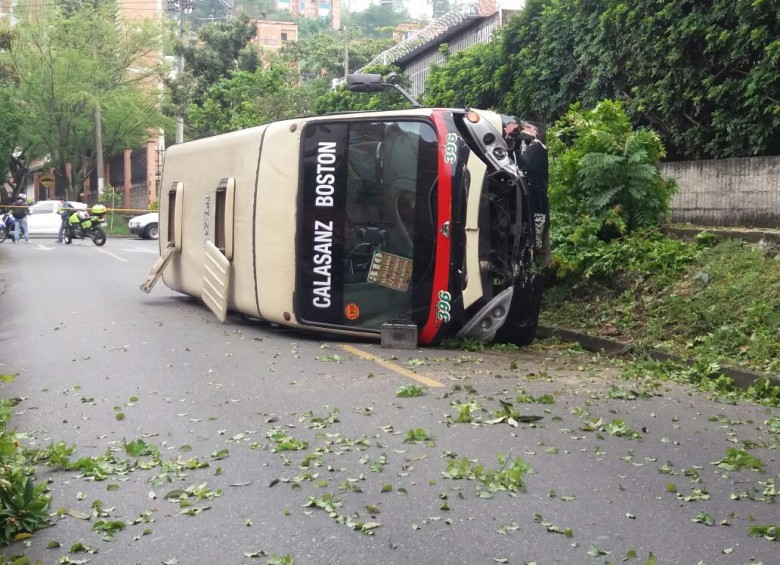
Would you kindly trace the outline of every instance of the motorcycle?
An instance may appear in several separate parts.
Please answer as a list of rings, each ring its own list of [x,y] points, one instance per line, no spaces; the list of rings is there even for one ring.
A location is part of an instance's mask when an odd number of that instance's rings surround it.
[[[4,242],[6,238],[13,240],[13,234],[16,221],[11,213],[7,213],[0,216],[0,243]],[[23,235],[23,232],[20,231],[20,239]]]
[[[67,217],[67,225],[63,233],[65,244],[71,244],[74,239],[91,239],[96,246],[101,246],[105,244],[107,239],[106,233],[103,229],[107,224],[103,217],[107,210],[105,206],[101,205],[95,205],[89,211],[83,210],[75,211]]]

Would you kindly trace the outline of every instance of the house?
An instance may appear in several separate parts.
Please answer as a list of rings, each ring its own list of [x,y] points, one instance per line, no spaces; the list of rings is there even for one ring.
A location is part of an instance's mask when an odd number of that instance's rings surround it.
[[[411,81],[410,92],[415,98],[424,92],[426,80],[433,64],[445,64],[445,54],[440,51],[439,46],[446,43],[450,54],[467,48],[474,44],[490,42],[496,30],[524,5],[524,0],[481,0],[462,3],[454,8],[402,42],[376,56],[367,66],[378,64],[395,64]]]

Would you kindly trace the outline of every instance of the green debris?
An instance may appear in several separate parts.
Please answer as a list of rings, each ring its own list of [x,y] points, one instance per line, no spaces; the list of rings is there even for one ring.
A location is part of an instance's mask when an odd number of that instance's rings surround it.
[[[396,397],[417,397],[422,396],[429,390],[425,387],[415,383],[410,383],[400,386],[396,391]]]

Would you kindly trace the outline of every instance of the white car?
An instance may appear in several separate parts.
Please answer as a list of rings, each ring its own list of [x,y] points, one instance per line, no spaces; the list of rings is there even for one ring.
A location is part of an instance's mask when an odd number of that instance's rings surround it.
[[[30,235],[33,236],[50,235],[57,236],[62,222],[60,211],[62,205],[59,200],[43,200],[31,205],[29,209],[29,214],[27,218]],[[70,202],[70,207],[80,210],[86,210],[88,205],[78,202]]]
[[[135,217],[129,220],[128,225],[130,232],[145,239],[158,239],[158,232],[159,216],[158,212],[152,212]]]

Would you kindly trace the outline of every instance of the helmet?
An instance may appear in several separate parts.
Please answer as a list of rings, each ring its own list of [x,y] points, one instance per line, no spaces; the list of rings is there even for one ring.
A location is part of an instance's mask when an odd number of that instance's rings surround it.
[[[104,214],[107,210],[107,209],[104,205],[100,204],[97,204],[91,207],[90,211],[91,213],[97,215]]]
[[[18,198],[26,200],[27,197],[25,193],[19,193],[17,198]]]

